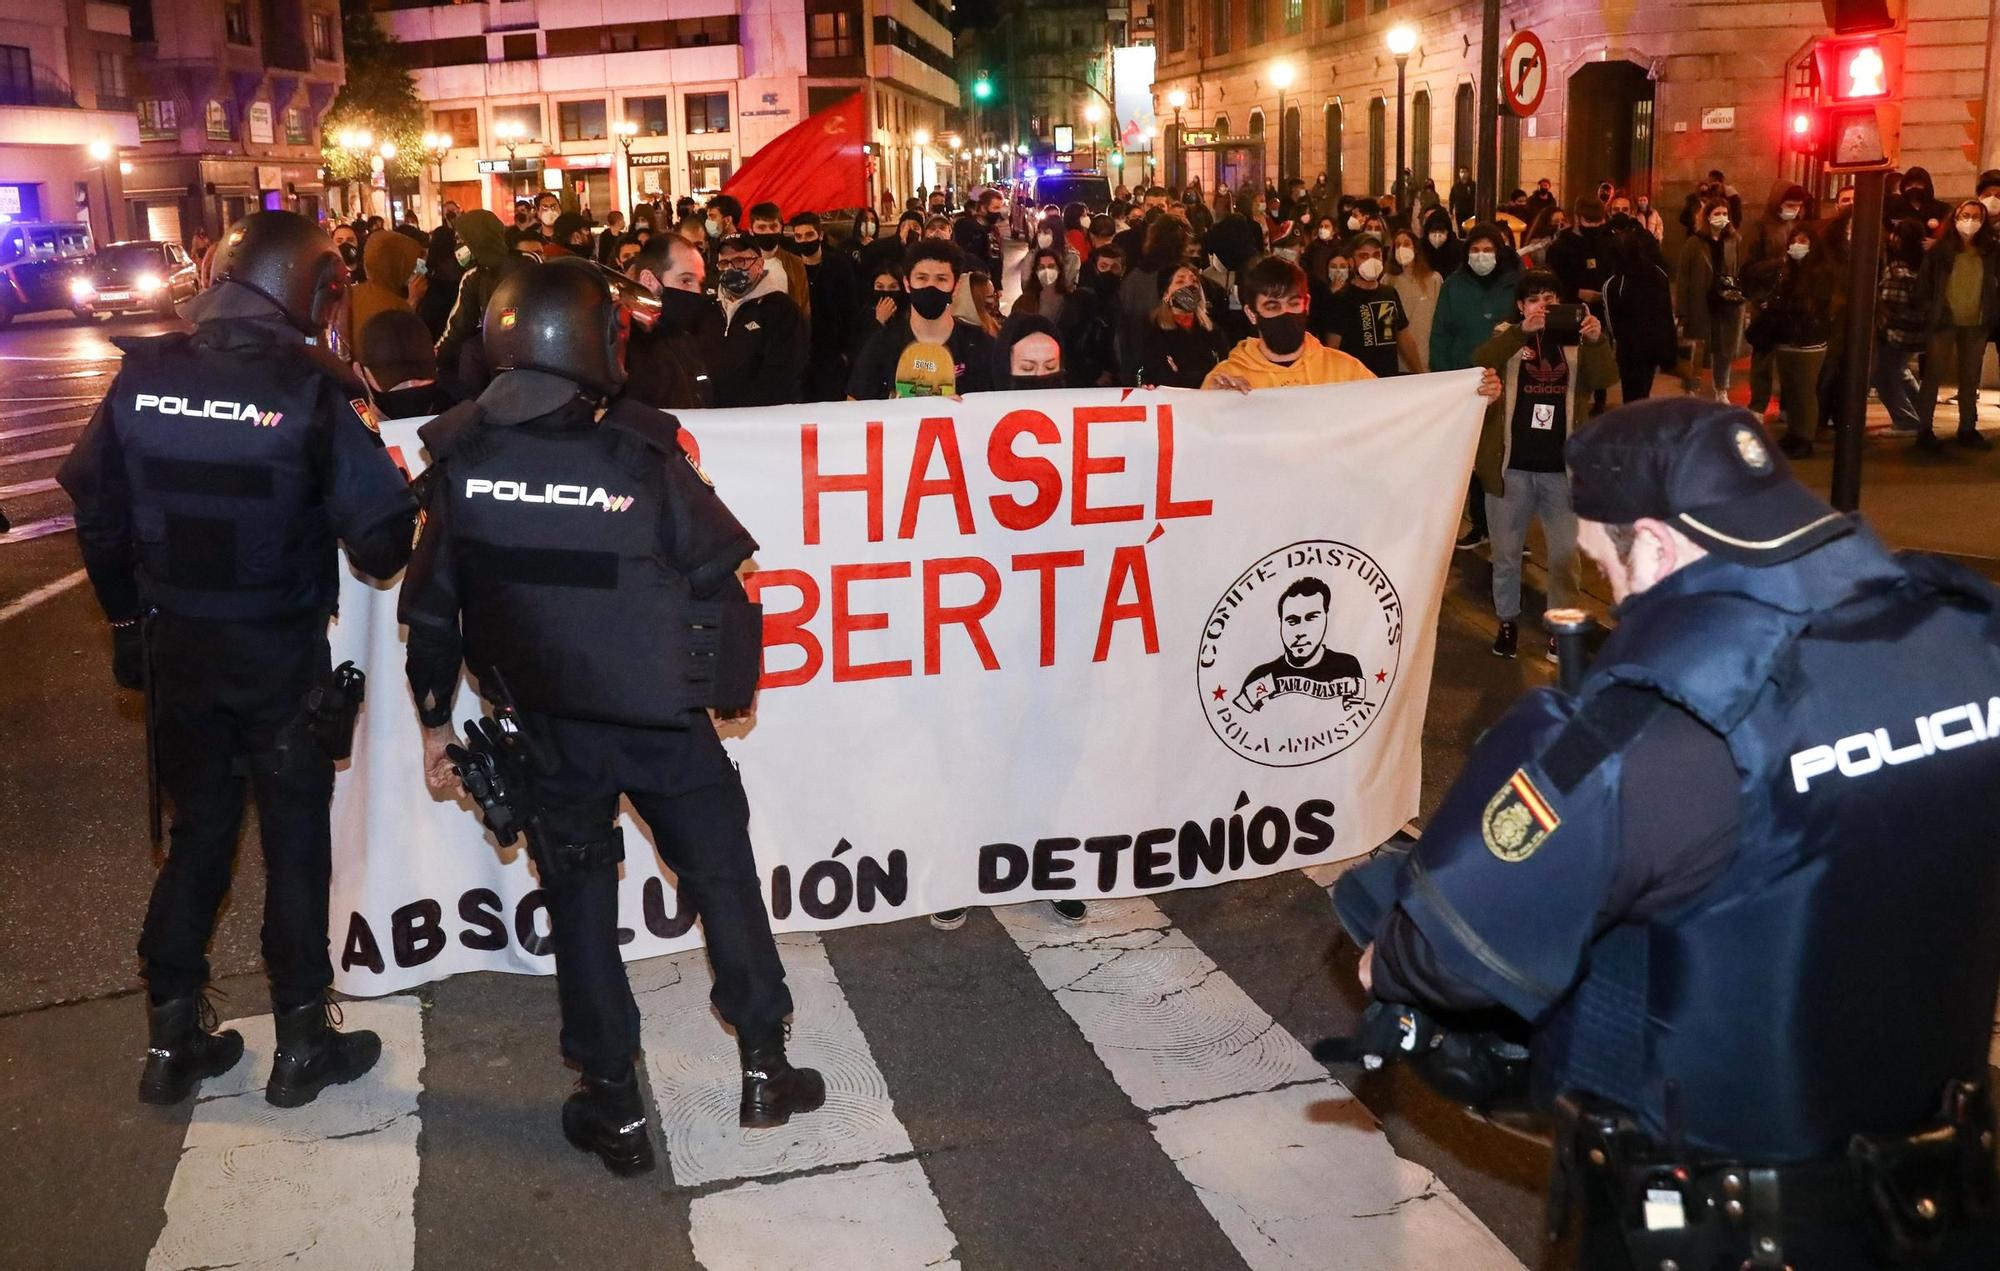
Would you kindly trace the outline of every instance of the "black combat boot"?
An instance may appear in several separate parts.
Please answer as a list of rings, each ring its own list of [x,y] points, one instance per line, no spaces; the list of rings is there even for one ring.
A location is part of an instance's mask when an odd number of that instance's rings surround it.
[[[312,1102],[326,1086],[351,1082],[371,1069],[381,1054],[379,1035],[363,1029],[344,1034],[333,1027],[339,1020],[338,1007],[323,999],[275,1012],[277,1048],[266,1090],[267,1101],[276,1107],[293,1108]]]
[[[202,1079],[224,1074],[238,1062],[245,1046],[236,1029],[214,1034],[216,1019],[213,1008],[201,994],[190,994],[149,1006],[149,1052],[139,1085],[139,1101],[150,1104],[170,1105],[182,1102]]]
[[[629,1068],[624,1078],[614,1081],[585,1075],[563,1106],[562,1123],[565,1136],[578,1150],[595,1153],[613,1173],[626,1177],[653,1170],[655,1161],[635,1071]]]
[[[742,1128],[770,1128],[785,1125],[792,1115],[814,1112],[825,1103],[825,1084],[820,1072],[809,1068],[794,1068],[787,1060],[784,1049],[785,1031],[781,1025],[755,1036],[739,1034],[739,1051],[744,1072],[739,1122]]]

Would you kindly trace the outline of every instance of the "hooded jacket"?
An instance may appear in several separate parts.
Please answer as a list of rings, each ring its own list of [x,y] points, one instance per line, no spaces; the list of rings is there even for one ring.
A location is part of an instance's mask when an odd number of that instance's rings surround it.
[[[415,311],[407,297],[408,281],[422,254],[422,249],[412,238],[397,232],[383,232],[370,235],[364,247],[363,258],[366,279],[351,290],[337,322],[341,344],[355,360],[359,360],[355,338],[371,318],[387,310]]]
[[[1463,265],[1445,277],[1432,323],[1426,367],[1433,371],[1464,369],[1472,365],[1475,350],[1492,338],[1497,328],[1514,316],[1513,292],[1520,273],[1519,257],[1507,243],[1503,232],[1499,238],[1495,270],[1484,279]],[[1475,227],[1466,242],[1477,236],[1483,227]]]
[[[1203,380],[1202,388],[1213,388],[1216,375],[1229,375],[1241,379],[1254,388],[1304,386],[1354,382],[1376,378],[1359,360],[1344,352],[1327,346],[1309,333],[1304,336],[1301,354],[1293,363],[1281,364],[1272,361],[1257,337],[1253,336],[1240,342]]]
[[[507,230],[492,212],[480,208],[463,212],[453,224],[460,241],[470,249],[474,260],[459,282],[458,297],[436,348],[440,375],[457,381],[455,388],[460,398],[474,396],[486,383],[483,358],[477,344],[486,305],[502,278],[517,268],[528,267],[527,258],[507,248]]]
[[[1952,209],[1936,198],[1934,181],[1926,168],[1920,165],[1911,167],[1903,175],[1901,192],[1884,200],[1885,225],[1904,219],[1916,219],[1924,225],[1926,237],[1935,237],[1942,231],[1950,228],[1947,224]]]
[[[705,356],[716,406],[737,407],[793,403],[801,399],[804,372],[809,352],[809,337],[804,318],[789,294],[782,274],[768,270],[741,299],[721,298],[722,323]]]

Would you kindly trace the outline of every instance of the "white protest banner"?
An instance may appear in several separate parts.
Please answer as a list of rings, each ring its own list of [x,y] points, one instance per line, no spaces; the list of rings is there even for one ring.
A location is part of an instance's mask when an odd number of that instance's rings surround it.
[[[753,718],[723,729],[749,794],[752,832],[775,928],[784,932],[888,921],[960,906],[1128,896],[1257,876],[1367,852],[1415,814],[1437,615],[1482,412],[1475,371],[1319,388],[1226,392],[1087,390],[688,413],[682,420],[703,467],[760,545],[745,582],[765,611],[765,680]],[[426,788],[391,590],[348,577],[333,637],[335,659],[353,658],[371,680],[352,762],[336,783],[331,934],[338,988],[365,996],[479,968],[549,973],[548,913],[522,848],[498,849],[465,803],[434,800]],[[686,949],[700,940],[638,823],[627,815],[620,939],[627,959]],[[422,465],[414,421],[391,422],[383,436],[413,473]],[[468,689],[455,712],[461,721],[479,708]]]

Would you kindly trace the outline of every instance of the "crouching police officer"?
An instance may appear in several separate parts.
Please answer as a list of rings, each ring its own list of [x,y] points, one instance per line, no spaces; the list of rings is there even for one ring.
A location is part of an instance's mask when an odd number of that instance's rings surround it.
[[[400,614],[409,629],[409,678],[424,727],[427,780],[441,793],[452,784],[454,740],[448,719],[463,657],[486,699],[520,713],[508,728],[531,739],[540,759],[514,776],[533,785],[522,820],[550,911],[565,1055],[583,1074],[562,1112],[566,1137],[622,1174],[654,1165],[634,1064],[639,1021],[615,937],[623,837],[614,823],[620,795],[628,796],[702,922],[716,981],[711,1001],[737,1034],[743,1076],[740,1124],[775,1127],[824,1103],[821,1075],[786,1062],[784,1022],[793,1009],[752,860],[745,792],[704,708],[738,712],[749,707],[760,665],[761,621],[734,572],[756,547],[679,444],[676,419],[629,397],[599,414],[621,383],[616,300],[591,265],[562,259],[514,272],[494,292],[485,317],[485,354],[498,375],[480,397],[427,423],[426,521],[401,593]]]
[[[147,1103],[174,1103],[236,1062],[244,1046],[235,1030],[218,1034],[202,989],[210,974],[205,951],[231,875],[247,785],[256,805],[267,875],[262,935],[279,1040],[266,1098],[293,1107],[367,1071],[380,1053],[374,1034],[335,1032],[327,938],[333,760],[345,756],[360,686],[331,670],[326,626],[337,599],[338,539],[361,572],[387,580],[408,560],[416,502],[374,428],[363,385],[317,343],[345,294],[349,275],[329,235],[299,214],[266,210],[237,221],[221,243],[212,287],[189,307],[196,331],[122,340],[124,365],[58,478],[75,503],[79,547],[99,602],[112,625],[115,680],[126,689],[147,686],[159,780],[174,804],[171,845],[155,885],[139,946],[150,993],[150,1048],[138,1094]]]
[[[1544,688],[1518,702],[1481,741],[1419,844],[1395,871],[1365,865],[1335,888],[1336,909],[1364,942],[1361,981],[1406,1021],[1504,1008],[1533,1024],[1528,1084],[1557,1120],[1552,1228],[1573,1200],[1583,1210],[1582,1265],[1594,1268],[2000,1266],[1994,1215],[1994,1112],[1985,1074],[2000,961],[1992,920],[2000,901],[2000,599],[1985,582],[1929,557],[1891,557],[1870,533],[1798,484],[1747,411],[1678,397],[1621,407],[1572,437],[1566,449],[1583,546],[1612,582],[1620,621],[1573,696]]]

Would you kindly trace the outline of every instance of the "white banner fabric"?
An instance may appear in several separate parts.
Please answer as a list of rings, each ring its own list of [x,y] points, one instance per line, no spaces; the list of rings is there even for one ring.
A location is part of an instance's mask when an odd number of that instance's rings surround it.
[[[753,837],[775,929],[798,932],[889,921],[961,906],[1129,896],[1229,881],[1357,855],[1384,841],[1418,810],[1421,741],[1441,598],[1483,409],[1473,371],[1329,387],[1231,392],[1087,390],[687,413],[683,427],[725,501],[761,543],[745,582],[765,608],[765,675],[754,716],[722,730],[748,790]],[[370,677],[354,755],[335,785],[331,937],[338,989],[370,996],[477,969],[551,973],[548,913],[524,850],[497,848],[467,803],[436,800],[425,787],[393,591],[347,575],[333,637],[334,660],[353,659]],[[628,808],[620,937],[627,960],[686,949],[701,938]],[[423,465],[414,419],[383,424],[384,439],[413,474]],[[459,721],[479,708],[468,687],[456,704]]]

